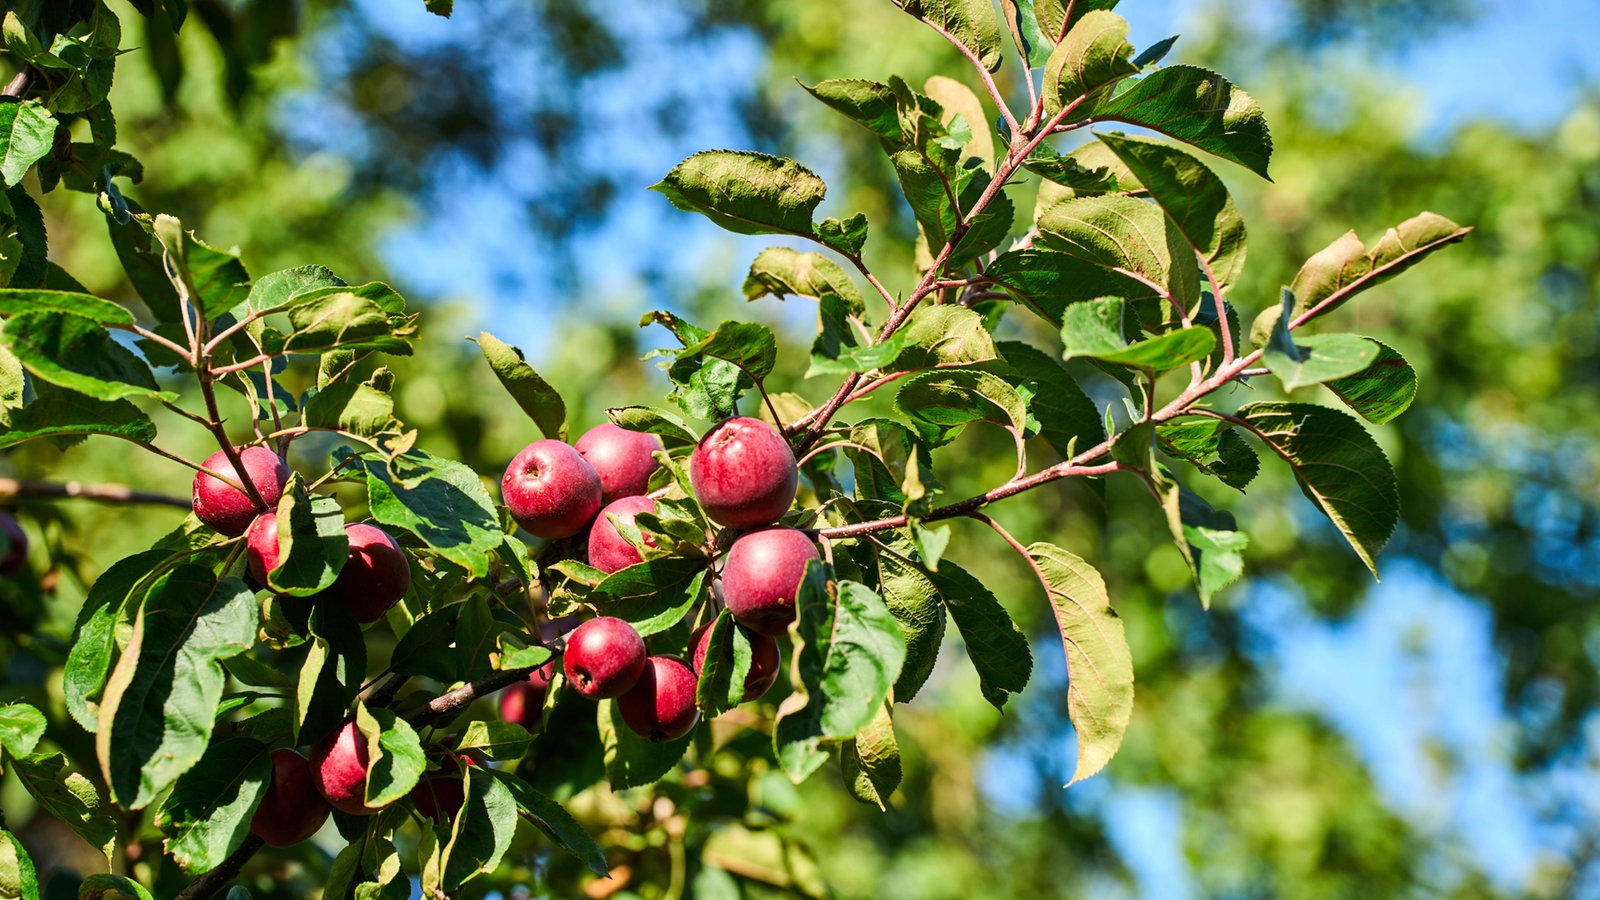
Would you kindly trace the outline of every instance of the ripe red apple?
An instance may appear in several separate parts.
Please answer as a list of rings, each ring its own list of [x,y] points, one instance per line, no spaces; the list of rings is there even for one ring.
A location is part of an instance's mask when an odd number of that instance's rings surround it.
[[[576,449],[557,440],[543,439],[531,443],[516,455],[506,469],[502,481],[503,498],[516,521],[531,534],[548,539],[564,538],[578,533],[588,525],[600,508],[602,493],[600,476]]]
[[[620,618],[601,616],[582,623],[568,635],[563,655],[563,667],[566,678],[581,695],[592,699],[617,698],[633,687],[644,670],[647,652],[643,639],[630,624]]]
[[[542,725],[544,706],[550,682],[554,674],[555,661],[551,660],[533,671],[526,681],[515,683],[501,692],[499,710],[503,721],[520,725],[530,732],[538,731]]]
[[[266,793],[251,820],[250,830],[273,847],[287,847],[305,840],[319,830],[329,815],[330,808],[314,782],[310,763],[305,756],[292,749],[278,749],[271,752],[272,774]]]
[[[776,522],[792,506],[798,487],[798,468],[790,445],[774,426],[754,418],[738,417],[723,421],[704,436],[690,456],[690,477],[695,497],[709,518],[722,525],[737,528],[755,528]]]
[[[740,702],[747,702],[761,697],[773,686],[780,672],[781,660],[780,645],[775,637],[755,633],[741,625],[735,625],[744,631],[751,645],[752,653],[751,664],[744,683],[745,690]],[[691,637],[693,671],[697,678],[702,677],[711,637],[712,623],[708,623],[696,631]]]
[[[589,430],[576,442],[575,447],[596,471],[601,481],[603,503],[610,503],[621,498],[647,493],[649,478],[660,465],[652,454],[664,447],[656,435],[628,430],[611,423],[603,423]]]
[[[194,478],[192,489],[192,504],[194,512],[203,522],[217,531],[230,537],[244,534],[258,514],[265,511],[256,508],[246,493],[204,472],[197,472]],[[253,483],[269,510],[275,510],[291,472],[283,459],[266,447],[254,446],[240,450],[239,455],[249,481]],[[206,459],[202,465],[207,469],[243,481],[234,469],[225,452],[219,451]]]
[[[267,586],[267,577],[269,572],[276,568],[281,560],[281,548],[277,531],[276,511],[268,511],[257,516],[252,522],[247,531],[247,558],[250,572],[263,587]]]
[[[448,754],[439,757],[440,769],[424,776],[412,790],[409,796],[419,813],[437,822],[442,822],[459,814],[465,799],[465,779],[463,766],[480,767],[480,760],[470,753]]]
[[[638,682],[616,701],[624,723],[636,733],[654,742],[670,741],[688,733],[698,721],[699,713],[695,703],[698,680],[689,667],[676,657],[650,656]]]
[[[656,502],[647,496],[625,496],[603,507],[589,531],[587,548],[589,564],[609,574],[642,562],[643,558],[637,549],[626,540],[611,521],[612,515],[624,523],[633,523],[637,514],[641,512],[655,513],[657,507]],[[645,544],[652,547],[656,546],[650,535],[644,535]]]
[[[25,564],[28,550],[28,539],[20,525],[10,513],[0,510],[0,532],[3,532],[3,542],[0,542],[0,574],[7,574],[17,571]]]
[[[352,815],[371,815],[382,807],[368,807],[365,802],[368,773],[368,758],[367,738],[352,719],[347,721],[335,732],[311,750],[310,761],[313,783],[332,807]]]
[[[330,591],[347,604],[357,621],[364,624],[376,621],[406,594],[411,582],[411,573],[407,559],[396,540],[382,528],[362,523],[345,525],[350,550],[349,555]]]
[[[788,527],[774,527],[751,532],[738,538],[727,554],[721,575],[722,590],[727,606],[739,623],[760,634],[775,636],[783,634],[796,615],[795,602],[807,561],[820,558],[817,547],[804,532]]]

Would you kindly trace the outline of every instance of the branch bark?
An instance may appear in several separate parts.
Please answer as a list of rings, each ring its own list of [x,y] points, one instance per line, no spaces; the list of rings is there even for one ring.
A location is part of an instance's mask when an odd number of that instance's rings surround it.
[[[204,900],[213,896],[240,874],[245,864],[266,844],[260,837],[252,833],[248,836],[240,847],[219,866],[198,876],[176,896],[176,900]]]
[[[30,481],[25,481],[9,478],[0,478],[0,500],[21,497],[55,497],[84,499],[113,504],[140,504],[163,505],[186,509],[191,507],[190,499],[139,491],[123,484],[103,483],[88,483],[72,481],[62,483]]]

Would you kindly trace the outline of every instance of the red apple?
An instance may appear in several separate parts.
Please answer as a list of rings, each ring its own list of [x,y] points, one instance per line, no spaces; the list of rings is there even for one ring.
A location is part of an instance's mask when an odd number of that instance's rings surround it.
[[[618,697],[633,687],[644,670],[647,652],[643,639],[630,624],[620,618],[601,616],[582,623],[568,635],[563,655],[563,669],[567,680],[583,696],[595,699]]]
[[[396,540],[382,528],[362,523],[345,525],[350,549],[349,555],[330,591],[347,604],[357,621],[364,624],[376,621],[406,594],[412,580],[408,560]]]
[[[741,625],[735,625],[743,630],[751,645],[752,653],[751,664],[744,682],[744,693],[740,702],[747,702],[761,697],[773,686],[780,672],[781,660],[780,645],[775,637],[755,633]],[[702,677],[710,642],[713,623],[708,623],[696,631],[691,637],[693,671],[697,678]]]
[[[550,682],[554,674],[555,661],[551,660],[533,671],[526,681],[515,683],[501,692],[499,710],[503,721],[520,725],[530,732],[538,731],[542,725],[544,705]]]
[[[515,520],[530,533],[545,539],[557,539],[571,536],[583,530],[595,516],[601,505],[602,490],[599,475],[576,449],[560,441],[545,439],[528,444],[509,464],[502,479],[503,497]]]
[[[690,456],[690,477],[695,497],[709,518],[722,525],[737,528],[755,528],[776,522],[792,506],[798,487],[798,468],[790,445],[774,426],[754,418],[738,417],[723,421],[704,436]]]
[[[28,539],[17,520],[8,512],[0,510],[0,545],[0,574],[8,574],[19,570],[26,562],[28,550]]]
[[[419,813],[437,822],[442,822],[457,815],[463,806],[466,786],[463,766],[480,767],[480,760],[470,753],[458,754],[446,753],[439,758],[440,770],[424,775],[409,795]]]
[[[601,510],[589,532],[587,548],[589,564],[609,574],[642,562],[643,558],[637,549],[626,540],[611,521],[613,516],[624,523],[633,523],[637,514],[641,512],[655,513],[657,506],[655,500],[642,496],[626,496],[609,504]],[[656,546],[650,535],[644,535],[645,544],[652,547]]]
[[[311,750],[310,761],[313,783],[332,807],[349,814],[361,816],[375,813],[382,807],[368,807],[365,802],[368,773],[368,756],[367,737],[359,729],[354,720],[348,720],[335,732]]]
[[[603,423],[591,429],[578,439],[574,446],[596,471],[601,481],[603,503],[610,503],[621,498],[647,493],[649,478],[660,465],[652,454],[664,447],[656,435],[628,430],[611,423]]]
[[[775,527],[751,532],[737,539],[727,555],[721,574],[722,589],[727,606],[739,623],[758,633],[773,636],[782,635],[796,616],[795,601],[807,562],[819,558],[817,547],[804,532],[788,527]]]
[[[267,575],[281,562],[281,548],[277,530],[276,511],[268,511],[257,516],[252,522],[247,531],[247,558],[250,572],[263,587],[267,587]]]
[[[254,446],[240,450],[239,455],[249,481],[253,483],[266,505],[266,510],[256,508],[246,493],[204,472],[196,472],[192,487],[192,508],[200,520],[217,531],[229,536],[243,535],[260,512],[276,509],[291,472],[283,459],[266,447]],[[225,452],[219,451],[206,459],[202,465],[207,469],[243,481],[235,471]]]
[[[677,658],[660,656],[648,657],[644,671],[635,685],[617,700],[619,711],[625,724],[636,733],[654,742],[670,741],[687,734],[698,721],[699,713],[696,704],[697,678],[687,665]]]
[[[330,813],[329,804],[319,792],[313,778],[311,766],[306,757],[291,749],[277,749],[272,752],[272,773],[267,790],[250,822],[250,830],[273,847],[288,847],[307,839],[320,829]]]

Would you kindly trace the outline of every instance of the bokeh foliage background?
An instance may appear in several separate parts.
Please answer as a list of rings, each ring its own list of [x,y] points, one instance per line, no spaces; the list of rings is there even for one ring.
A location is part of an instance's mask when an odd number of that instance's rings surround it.
[[[1420,132],[1414,100],[1366,61],[1471,23],[1472,8],[1433,0],[1298,0],[1274,4],[1269,25],[1222,2],[1193,13],[1173,58],[1218,67],[1262,102],[1274,130],[1273,185],[1223,170],[1250,227],[1252,267],[1233,299],[1247,315],[1270,303],[1305,258],[1349,227],[1368,239],[1424,208],[1479,229],[1466,243],[1340,312],[1352,331],[1384,335],[1418,368],[1422,389],[1414,409],[1377,435],[1399,471],[1403,520],[1377,585],[1276,466],[1231,505],[1251,538],[1245,581],[1202,612],[1155,510],[1130,479],[1099,497],[1080,487],[1045,487],[998,507],[1013,534],[1072,547],[1104,571],[1136,656],[1137,711],[1123,751],[1103,775],[1063,792],[1073,762],[1060,650],[1039,595],[988,532],[959,524],[950,554],[970,565],[1038,638],[1035,684],[1003,717],[984,704],[969,668],[949,665],[898,719],[907,777],[887,813],[855,803],[827,773],[797,790],[764,767],[757,741],[727,747],[705,778],[672,781],[657,795],[582,794],[571,801],[627,873],[598,891],[752,897],[831,891],[838,896],[1592,896],[1600,892],[1600,189],[1600,84],[1578,92],[1560,121],[1529,132],[1486,118],[1441,134]],[[864,134],[808,99],[792,79],[964,74],[949,48],[886,2],[686,0],[482,0],[444,22],[401,0],[191,0],[191,19],[173,45],[129,11],[115,91],[122,145],[145,163],[146,180],[126,192],[219,245],[237,245],[253,272],[320,262],[354,282],[384,278],[429,305],[418,356],[397,366],[399,413],[431,451],[460,459],[491,478],[533,433],[463,336],[486,326],[526,351],[587,428],[610,406],[659,400],[665,380],[639,357],[664,336],[632,326],[639,312],[664,305],[702,320],[754,316],[788,331],[795,351],[780,367],[798,391],[819,400],[830,387],[799,380],[815,314],[800,300],[745,308],[737,284],[762,241],[719,235],[642,189],[693,150],[736,145],[796,156],[829,180],[827,212],[863,210],[873,219],[872,264],[907,281],[914,220],[895,198],[892,175]],[[0,700],[26,699],[62,718],[58,672],[86,586],[110,562],[150,545],[182,512],[31,500],[18,504],[35,545],[29,579],[0,586]],[[68,452],[29,445],[0,458],[0,474],[26,480],[116,480],[186,497],[187,473],[92,440]],[[54,259],[97,294],[130,298],[93,199],[59,191],[44,197]],[[72,836],[36,817],[17,785],[0,783],[0,808],[45,871],[85,865]],[[584,876],[530,838],[488,888],[524,884],[567,897]],[[304,896],[324,859],[309,845],[294,859],[252,871],[258,896]],[[940,473],[956,496],[1009,477],[1008,452],[987,453],[974,435],[970,471]],[[1140,33],[1140,47],[1179,29]]]

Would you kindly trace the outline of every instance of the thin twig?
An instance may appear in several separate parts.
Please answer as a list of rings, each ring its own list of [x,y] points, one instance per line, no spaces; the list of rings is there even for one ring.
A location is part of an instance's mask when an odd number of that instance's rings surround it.
[[[57,497],[88,500],[113,504],[140,504],[163,505],[186,509],[191,508],[191,501],[184,498],[135,490],[127,485],[110,483],[86,483],[77,481],[55,482],[22,481],[10,478],[0,478],[0,499],[19,497]]]

